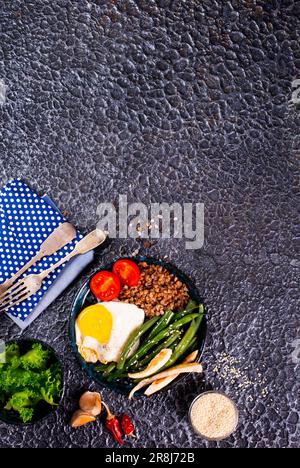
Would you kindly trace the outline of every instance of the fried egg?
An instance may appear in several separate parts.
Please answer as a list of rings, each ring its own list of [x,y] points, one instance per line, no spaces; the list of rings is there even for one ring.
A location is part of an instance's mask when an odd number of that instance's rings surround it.
[[[95,363],[99,361],[104,364],[118,361],[125,346],[131,334],[139,328],[143,324],[145,317],[144,311],[135,305],[116,301],[105,302],[90,306],[82,311],[77,318],[75,326],[76,336],[76,341],[79,352],[85,360],[87,362]]]

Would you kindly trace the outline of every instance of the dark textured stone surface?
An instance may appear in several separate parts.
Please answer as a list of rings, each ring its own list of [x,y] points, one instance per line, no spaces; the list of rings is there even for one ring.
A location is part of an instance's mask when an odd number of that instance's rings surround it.
[[[1,128],[0,151],[2,185],[11,177],[21,177],[42,195],[46,191],[85,233],[94,227],[96,206],[99,202],[116,200],[119,193],[127,193],[130,201],[204,201],[206,218],[205,247],[198,251],[185,251],[183,241],[162,241],[140,252],[158,256],[166,256],[195,279],[211,315],[209,339],[205,355],[206,369],[205,384],[193,377],[178,385],[172,393],[130,403],[123,397],[103,391],[103,396],[116,411],[128,410],[135,416],[139,429],[139,439],[131,443],[138,447],[294,447],[299,446],[299,368],[291,360],[292,342],[299,337],[299,140],[300,110],[291,105],[292,79],[300,78],[299,21],[299,2],[289,0],[275,1],[204,1],[138,0],[134,1],[4,0],[1,5],[0,77],[8,87],[6,103],[0,107]],[[71,430],[67,424],[82,389],[97,387],[88,381],[71,354],[67,340],[68,316],[73,296],[83,279],[79,280],[26,331],[25,336],[46,338],[64,358],[67,384],[65,401],[57,413],[45,423],[24,430],[0,424],[0,447],[113,447],[113,443],[99,422],[77,431]],[[186,416],[189,404],[202,387],[223,389],[235,398],[241,412],[241,422],[235,435],[224,443],[207,444],[193,435]],[[220,351],[245,361],[242,367],[257,383],[245,391],[215,376],[214,367]],[[122,253],[132,253],[139,245],[136,241],[114,241],[98,257],[91,271]],[[0,334],[10,339],[18,334],[17,328],[6,317],[1,317]],[[270,391],[265,397],[262,385]],[[260,373],[267,383],[260,384]]]

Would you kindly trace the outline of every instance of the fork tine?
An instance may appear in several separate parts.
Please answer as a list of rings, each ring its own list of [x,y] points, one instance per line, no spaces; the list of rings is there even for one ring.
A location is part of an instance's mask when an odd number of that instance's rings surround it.
[[[15,290],[19,290],[22,285],[24,285],[24,282],[22,281],[20,281],[13,285],[2,294],[0,296],[0,303],[2,302],[9,296],[15,292]]]
[[[12,298],[17,294],[23,289],[26,287],[24,283],[25,282],[20,282],[12,288],[9,289],[0,299],[0,305],[5,302],[10,298]]]
[[[0,313],[2,313],[6,312],[13,307],[15,307],[24,301],[29,297],[32,295],[29,292],[28,294],[22,295],[14,302],[13,303],[9,303],[0,306]]]
[[[9,309],[14,306],[18,305],[19,303],[24,301],[25,299],[31,295],[30,291],[28,289],[24,289],[12,298],[8,299],[3,303],[0,306],[0,313],[7,309]]]

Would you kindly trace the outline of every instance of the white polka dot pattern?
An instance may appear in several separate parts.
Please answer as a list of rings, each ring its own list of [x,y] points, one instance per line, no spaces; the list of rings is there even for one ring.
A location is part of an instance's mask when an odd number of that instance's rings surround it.
[[[65,221],[62,215],[45,201],[36,194],[25,184],[20,180],[14,180],[6,185],[0,192],[0,284],[13,275],[39,251],[41,245],[56,228]],[[44,282],[42,288],[38,293],[14,308],[10,309],[9,313],[22,320],[25,320],[35,308],[43,296],[51,286],[63,269],[64,265],[48,276]],[[32,267],[25,275],[41,272],[57,262],[68,253],[72,251],[76,243],[83,237],[79,233],[76,239],[70,244],[62,249],[52,256],[44,258],[37,264]]]

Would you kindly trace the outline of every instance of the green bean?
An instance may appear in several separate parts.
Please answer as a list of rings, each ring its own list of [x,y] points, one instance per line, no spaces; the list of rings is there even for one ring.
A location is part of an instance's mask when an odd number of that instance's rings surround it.
[[[183,334],[181,332],[180,335],[178,339],[176,341],[171,347],[172,351],[174,352],[179,344],[182,338]]]
[[[195,301],[191,300],[187,305],[186,308],[180,311],[175,314],[174,320],[178,320],[186,315],[191,313],[197,308],[197,304]]]
[[[198,339],[196,335],[191,342],[189,348],[187,350],[188,352],[192,352],[199,348],[198,343]]]
[[[203,316],[200,315],[197,320],[193,321],[193,322],[190,327],[190,329],[188,329],[186,333],[173,356],[173,361],[176,362],[181,355],[191,347],[191,343],[193,346],[193,339],[195,338],[202,321]]]
[[[181,328],[184,325],[199,317],[199,313],[195,313],[193,314],[186,315],[173,323],[168,327],[169,331],[170,329],[172,330]]]
[[[145,341],[149,341],[150,340],[169,325],[173,318],[175,314],[170,310],[167,310],[161,318],[156,324],[151,331],[149,335],[145,340]]]
[[[190,326],[183,337],[177,348],[166,365],[161,371],[170,367],[174,365],[182,355],[186,352],[189,347],[199,328],[203,317],[203,315],[198,316],[197,320],[193,320]]]
[[[106,377],[115,369],[116,365],[116,363],[114,362],[112,363],[110,363],[107,367],[105,371],[103,372],[103,376]]]
[[[116,369],[108,375],[107,380],[109,382],[110,382],[119,378],[123,375],[124,372],[125,371]]]
[[[106,370],[108,366],[107,364],[98,364],[94,366],[94,371],[97,372],[102,372]]]
[[[186,310],[181,313],[179,313],[175,314],[175,316],[174,320],[179,320],[187,315],[187,311]],[[204,305],[202,304],[201,303],[198,307],[199,313],[200,315],[204,315]]]
[[[127,356],[129,355],[135,344],[157,321],[160,317],[154,317],[143,324],[137,331],[132,334],[127,343],[125,347],[117,364],[117,366],[118,370],[122,370],[124,367]]]
[[[170,348],[172,344],[176,342],[181,333],[180,332],[179,330],[175,330],[165,341],[154,349],[153,352],[146,356],[141,362],[137,362],[135,366],[134,367],[138,366],[139,368],[142,367],[146,367],[147,364],[163,349]],[[126,369],[130,367],[126,366]]]
[[[197,350],[199,350],[198,341],[197,336],[195,336],[190,343],[189,347],[188,347],[183,356],[183,358],[187,357],[188,355]]]
[[[118,371],[118,375],[116,377],[115,374],[111,374],[106,378],[107,382],[111,383],[112,382],[117,379],[125,378],[127,377],[127,373],[122,372]]]

